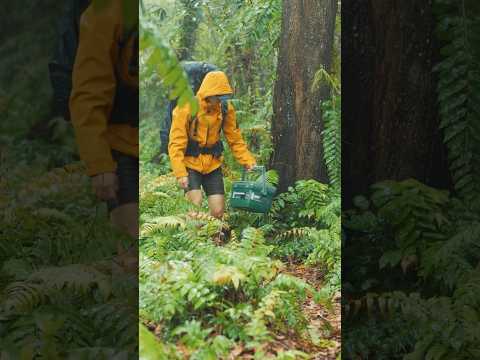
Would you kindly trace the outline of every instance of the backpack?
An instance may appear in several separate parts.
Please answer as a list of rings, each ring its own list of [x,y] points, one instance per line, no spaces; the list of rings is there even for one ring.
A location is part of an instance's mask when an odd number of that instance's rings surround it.
[[[185,61],[180,63],[186,74],[193,92],[195,94],[197,93],[201,85],[206,74],[212,71],[219,71],[218,67],[212,64],[203,62],[189,61]],[[160,154],[168,154],[168,150],[169,136],[172,123],[172,114],[177,104],[178,97],[168,103],[165,118],[160,132],[161,144]],[[223,151],[223,144],[220,140],[215,146],[209,149],[199,147],[195,141],[189,139],[189,142],[187,146],[186,155],[193,156],[197,156],[201,153],[209,153],[219,157]],[[222,116],[222,125],[219,129],[223,129],[223,123],[227,115],[228,107],[228,101],[223,98],[221,102]],[[190,124],[196,119],[194,118],[190,120]],[[196,120],[194,124],[198,124]]]
[[[52,59],[48,65],[51,85],[53,90],[54,112],[56,116],[63,116],[64,120],[70,121],[69,101],[72,89],[72,74],[77,50],[79,43],[79,28],[81,16],[91,3],[91,0],[66,0],[63,15],[59,22],[59,39]],[[117,81],[114,102],[110,116],[110,123],[121,124],[128,124],[134,127],[138,127],[139,117],[138,92],[138,80],[136,82],[136,86],[132,86],[133,80],[127,83],[120,74],[120,70],[116,66],[115,73]],[[125,32],[118,44],[119,64],[126,60],[122,58],[127,46],[132,46],[132,57],[128,61],[128,78],[138,78],[138,28],[134,28]]]

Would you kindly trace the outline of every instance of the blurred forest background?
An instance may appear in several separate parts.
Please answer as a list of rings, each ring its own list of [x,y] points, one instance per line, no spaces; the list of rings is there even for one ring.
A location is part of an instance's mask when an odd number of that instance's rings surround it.
[[[342,333],[342,358],[347,359],[480,359],[478,320],[480,308],[480,254],[478,244],[480,232],[480,128],[478,99],[480,94],[479,62],[480,56],[479,20],[480,8],[478,1],[456,0],[413,1],[345,0],[343,4],[342,25],[342,88],[344,96],[342,150],[342,198],[344,241],[342,252]]]
[[[132,240],[110,226],[105,205],[98,202],[91,190],[90,182],[79,160],[70,123],[53,115],[52,92],[48,70],[48,64],[58,43],[58,23],[63,18],[65,1],[48,0],[40,2],[2,2],[2,12],[5,16],[0,25],[0,283],[0,359],[67,359],[80,358],[95,359],[120,357],[138,359],[138,285],[137,274],[128,273],[112,262],[112,256],[117,253],[117,242],[120,238],[126,247]]]

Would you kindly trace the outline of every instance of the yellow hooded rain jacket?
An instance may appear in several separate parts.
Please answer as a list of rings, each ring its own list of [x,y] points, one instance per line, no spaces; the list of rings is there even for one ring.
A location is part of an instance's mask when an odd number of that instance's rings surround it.
[[[114,149],[125,154],[138,157],[138,129],[127,124],[109,124],[116,86],[115,68],[119,63],[119,42],[124,32],[122,2],[114,0],[107,3],[104,8],[94,8],[91,4],[81,16],[79,35],[79,43],[73,72],[72,85],[72,92],[69,105],[80,156],[87,168],[87,174],[91,176],[106,172],[115,172],[116,164],[112,158],[111,150]],[[125,68],[124,63],[119,66]]]
[[[173,111],[168,150],[174,174],[177,178],[188,176],[187,167],[203,174],[208,174],[221,166],[224,157],[216,158],[210,154],[201,154],[197,157],[185,156],[188,141],[189,137],[194,140],[198,141],[201,147],[212,147],[219,139],[222,117],[220,104],[210,113],[208,112],[206,98],[210,96],[232,94],[232,89],[225,74],[220,71],[213,71],[206,75],[196,95],[200,106],[195,120],[191,118],[189,105],[187,104],[182,107],[177,106]],[[242,137],[240,130],[237,126],[234,107],[229,103],[228,110],[223,129],[224,134],[235,158],[242,165],[256,165],[255,159],[249,151]],[[195,121],[198,121],[197,136],[194,139],[194,131]]]

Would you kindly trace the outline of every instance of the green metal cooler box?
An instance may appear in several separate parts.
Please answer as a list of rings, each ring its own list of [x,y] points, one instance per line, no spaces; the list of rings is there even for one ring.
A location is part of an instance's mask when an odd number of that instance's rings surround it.
[[[237,181],[232,184],[232,190],[230,198],[230,207],[257,213],[266,213],[270,210],[274,196],[277,189],[266,181],[266,172],[264,166],[257,166],[252,170],[261,171],[262,175],[257,181],[247,181],[245,170],[243,170],[241,181]]]

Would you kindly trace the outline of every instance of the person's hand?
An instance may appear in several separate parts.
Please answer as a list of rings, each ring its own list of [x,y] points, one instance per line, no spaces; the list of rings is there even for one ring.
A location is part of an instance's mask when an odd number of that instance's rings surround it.
[[[254,162],[253,164],[249,164],[245,166],[245,169],[249,172],[253,170],[256,165]]]
[[[188,177],[184,176],[186,177],[181,177],[177,178],[177,181],[181,188],[186,189],[188,188]]]
[[[116,174],[112,172],[104,173],[92,177],[92,182],[93,190],[98,198],[105,201],[110,199],[114,199],[118,196],[116,194],[118,190],[118,179]]]

